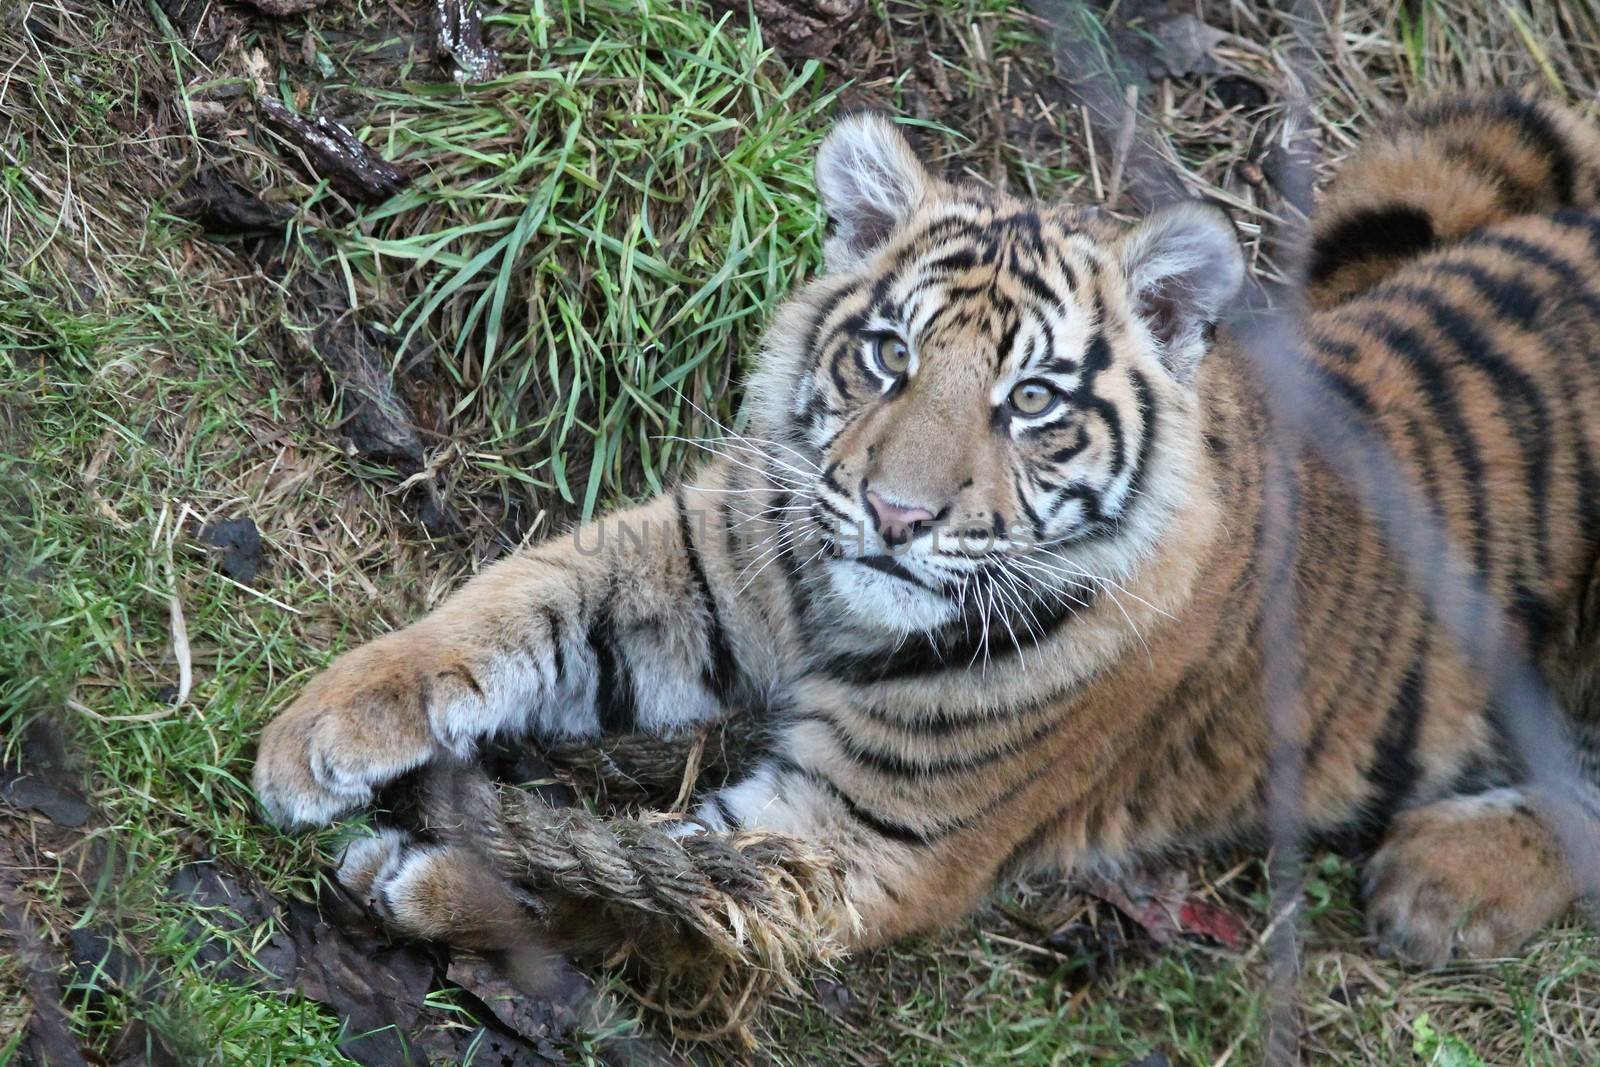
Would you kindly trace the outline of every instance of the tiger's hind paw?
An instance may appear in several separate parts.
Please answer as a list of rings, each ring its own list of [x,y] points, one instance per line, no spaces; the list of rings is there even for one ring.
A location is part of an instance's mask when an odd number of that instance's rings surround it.
[[[1401,813],[1392,824],[1385,841],[1367,865],[1365,879],[1368,927],[1380,952],[1412,965],[1437,968],[1457,958],[1483,958],[1511,954],[1567,909],[1575,897],[1575,887],[1554,838],[1519,790],[1502,789],[1476,795],[1453,797]]]
[[[343,886],[362,897],[387,926],[405,936],[487,951],[508,949],[526,942],[537,924],[536,902],[496,875],[480,855],[456,845],[418,843],[403,831],[385,830],[372,837],[360,838],[347,846],[336,876]]]

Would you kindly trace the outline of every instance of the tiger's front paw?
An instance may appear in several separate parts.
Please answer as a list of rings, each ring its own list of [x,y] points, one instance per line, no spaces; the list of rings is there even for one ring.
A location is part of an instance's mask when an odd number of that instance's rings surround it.
[[[291,706],[271,722],[262,736],[252,779],[256,792],[270,820],[289,829],[320,825],[370,803],[376,789],[445,750],[430,715],[430,708],[449,707],[482,697],[472,673],[446,660],[439,650],[408,630],[387,636],[344,655],[313,680]]]
[[[1439,967],[1458,957],[1490,957],[1511,954],[1568,908],[1575,896],[1575,886],[1552,835],[1518,790],[1502,789],[1478,795],[1455,797],[1404,812],[1396,818],[1384,843],[1367,865],[1365,881],[1368,923],[1380,951],[1416,966]]]

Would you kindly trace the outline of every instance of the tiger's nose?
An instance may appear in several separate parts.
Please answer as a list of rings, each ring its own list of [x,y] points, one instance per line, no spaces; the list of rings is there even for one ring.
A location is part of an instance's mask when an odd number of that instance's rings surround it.
[[[866,502],[871,510],[879,535],[888,547],[899,547],[909,542],[916,531],[917,524],[932,521],[937,517],[934,512],[922,507],[910,507],[888,502],[875,491],[869,490],[865,493]]]

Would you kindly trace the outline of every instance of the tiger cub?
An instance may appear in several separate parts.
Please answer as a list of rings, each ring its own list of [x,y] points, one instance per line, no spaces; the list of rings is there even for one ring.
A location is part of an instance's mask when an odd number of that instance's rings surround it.
[[[1181,202],[1127,226],[1072,205],[1029,201],[932,177],[888,120],[860,114],[840,120],[819,148],[815,178],[830,221],[823,272],[777,309],[746,392],[748,431],[717,444],[718,458],[671,492],[496,563],[423,620],[337,658],[263,734],[253,782],[268,815],[284,827],[309,827],[362,808],[382,785],[439,757],[471,757],[485,738],[590,739],[619,730],[669,734],[729,713],[765,717],[772,744],[748,775],[704,797],[693,813],[701,828],[761,827],[819,839],[842,859],[863,945],[958,919],[1008,871],[1109,869],[1172,849],[1260,836],[1269,756],[1263,692],[1265,400],[1222,320],[1241,287],[1245,266],[1230,221],[1214,207]],[[1567,698],[1576,734],[1591,720],[1586,601],[1600,539],[1600,241],[1600,137],[1582,121],[1551,105],[1498,96],[1446,103],[1400,118],[1343,170],[1313,228],[1307,356],[1316,375],[1368,418]],[[1576,883],[1510,751],[1483,679],[1435,621],[1372,517],[1315,453],[1277,457],[1298,475],[1295,638],[1303,658],[1304,815],[1313,832],[1373,834],[1367,907],[1381,948],[1420,964],[1513,950],[1572,904]],[[354,860],[401,930],[471,942],[516,925],[517,905],[460,853],[388,834]]]

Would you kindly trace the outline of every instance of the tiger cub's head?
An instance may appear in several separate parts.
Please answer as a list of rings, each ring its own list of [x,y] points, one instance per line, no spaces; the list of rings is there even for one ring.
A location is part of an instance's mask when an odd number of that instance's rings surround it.
[[[1026,201],[941,181],[927,172],[893,124],[877,115],[855,115],[839,122],[821,145],[815,173],[830,225],[823,272],[779,311],[749,390],[752,435],[764,438],[791,491],[784,522],[799,536],[801,565],[825,569],[832,591],[853,616],[903,631],[928,630],[1050,589],[1085,588],[1087,574],[1116,579],[1149,550],[1180,501],[1197,435],[1193,384],[1219,315],[1241,286],[1244,264],[1231,224],[1220,209],[1181,203],[1130,227],[1098,219],[1089,208]]]

